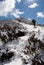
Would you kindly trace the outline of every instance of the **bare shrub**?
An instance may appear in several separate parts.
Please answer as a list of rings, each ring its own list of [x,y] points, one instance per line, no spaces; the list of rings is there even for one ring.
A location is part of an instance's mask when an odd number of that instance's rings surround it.
[[[14,56],[14,52],[8,52],[5,54],[6,53],[2,53],[2,56],[0,58],[0,62],[8,61]]]
[[[18,31],[18,33],[16,33],[17,38],[18,37],[25,36],[25,32],[21,31]]]
[[[7,41],[6,42],[7,38],[3,33],[3,36],[0,37],[3,42],[6,43]]]
[[[36,54],[32,61],[32,65],[44,65],[44,62],[42,62],[41,58],[37,55]]]

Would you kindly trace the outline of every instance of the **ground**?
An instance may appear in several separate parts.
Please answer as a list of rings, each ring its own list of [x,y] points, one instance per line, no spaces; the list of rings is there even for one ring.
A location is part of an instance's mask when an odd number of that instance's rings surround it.
[[[44,65],[44,26],[43,27],[42,26],[37,26],[35,27],[33,25],[27,24],[26,23],[23,23],[22,22],[21,23],[19,21],[16,21],[16,23],[15,24],[17,24],[16,28],[15,28],[14,32],[12,32],[13,28],[11,30],[8,31],[8,30],[3,28],[4,30],[0,29],[1,35],[0,35],[0,58],[1,58],[3,53],[6,55],[7,53],[9,53],[9,52],[14,52],[14,56],[10,58],[9,61],[5,59],[2,59],[3,61],[1,61],[1,59],[0,59],[0,65]],[[19,37],[18,36],[17,33],[18,33],[18,31],[21,31],[22,36],[19,35]],[[5,40],[2,40],[4,34],[7,38],[4,37],[6,39],[6,43],[5,43]],[[11,33],[13,36],[10,35],[10,36],[7,35],[8,34],[8,32]],[[25,32],[25,34],[22,34],[22,32]],[[15,34],[13,35],[13,33],[15,32]],[[7,41],[7,39],[9,39],[9,41]],[[11,40],[11,39],[13,39]],[[33,60],[35,60],[33,61]],[[36,61],[34,62],[34,61]],[[3,27],[3,26],[2,26]],[[14,35],[15,35],[15,36]],[[2,37],[1,37],[2,36]],[[8,58],[7,59],[8,59]]]

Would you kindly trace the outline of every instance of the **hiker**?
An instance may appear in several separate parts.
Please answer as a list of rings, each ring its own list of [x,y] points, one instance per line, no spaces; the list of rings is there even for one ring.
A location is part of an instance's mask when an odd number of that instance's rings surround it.
[[[36,20],[34,19],[33,18],[32,23],[34,26],[35,28],[36,24]]]

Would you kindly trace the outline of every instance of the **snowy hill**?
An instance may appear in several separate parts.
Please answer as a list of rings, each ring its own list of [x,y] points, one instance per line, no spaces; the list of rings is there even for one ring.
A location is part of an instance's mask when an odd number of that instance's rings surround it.
[[[0,65],[44,65],[44,25],[43,27],[41,26],[36,26],[34,29],[34,26],[29,24],[30,22],[28,20],[21,19],[19,20],[13,20],[5,21],[3,24],[3,20],[1,23],[0,21]],[[28,21],[28,25],[27,22],[27,20]]]

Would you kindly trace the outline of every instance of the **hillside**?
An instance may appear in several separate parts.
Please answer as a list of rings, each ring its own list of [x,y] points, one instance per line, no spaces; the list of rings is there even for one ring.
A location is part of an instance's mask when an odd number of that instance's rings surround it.
[[[18,20],[20,19],[14,19],[16,20],[12,20],[0,21],[0,65],[44,65],[44,26],[35,25],[37,26],[35,28],[33,25],[29,25],[31,24],[31,19],[30,21],[26,19],[22,19]]]

